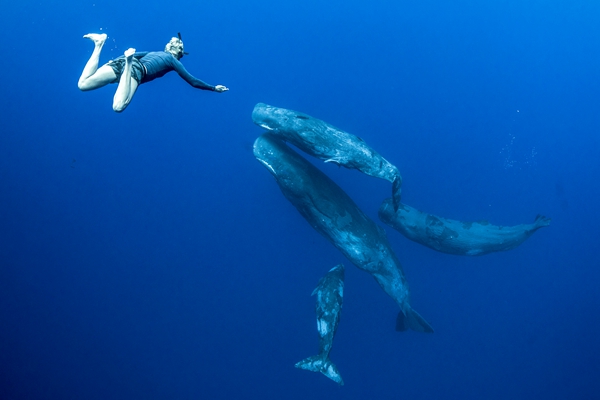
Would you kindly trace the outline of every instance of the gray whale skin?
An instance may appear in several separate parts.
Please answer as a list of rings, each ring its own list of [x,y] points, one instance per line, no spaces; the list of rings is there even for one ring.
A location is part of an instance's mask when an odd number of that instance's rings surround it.
[[[484,222],[465,222],[443,218],[422,212],[402,203],[395,212],[391,199],[385,199],[379,210],[379,219],[400,232],[409,239],[438,251],[449,254],[474,256],[513,249],[522,243],[540,228],[550,225],[550,219],[539,214],[533,224],[524,224],[513,226],[497,226]]]
[[[315,372],[319,372],[341,385],[345,384],[336,366],[329,358],[329,356],[339,321],[343,300],[344,274],[344,266],[339,264],[328,272],[325,276],[321,278],[317,286],[311,294],[317,296],[315,311],[317,315],[317,327],[319,335],[319,354],[315,356],[309,357],[295,364],[295,367]]]
[[[332,162],[350,169],[356,169],[368,175],[384,179],[392,183],[392,196],[396,207],[400,203],[402,179],[398,169],[365,143],[361,138],[336,128],[323,121],[300,112],[258,103],[254,108],[252,115],[254,123],[268,130],[277,137],[292,144],[307,153],[326,162]]]
[[[345,192],[328,177],[280,140],[268,132],[257,138],[254,144],[254,155],[274,176],[283,194],[298,210],[311,226],[327,239],[357,267],[371,274],[387,294],[394,299],[401,309],[397,319],[396,330],[410,329],[422,332],[434,332],[431,327],[409,304],[409,289],[400,264],[389,244],[384,231],[365,215]]]

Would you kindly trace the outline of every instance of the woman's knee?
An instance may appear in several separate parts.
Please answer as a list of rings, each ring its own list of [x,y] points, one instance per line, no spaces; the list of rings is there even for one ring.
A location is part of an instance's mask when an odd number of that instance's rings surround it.
[[[101,87],[106,85],[107,84],[103,82],[99,82],[98,80],[87,78],[89,79],[80,79],[78,82],[78,88],[82,91],[88,91],[100,88]]]
[[[113,110],[118,113],[120,113],[124,111],[127,107],[129,103],[117,102],[113,102]]]
[[[87,80],[81,80],[81,78],[78,82],[78,88],[82,91],[86,91],[91,90],[91,88]]]

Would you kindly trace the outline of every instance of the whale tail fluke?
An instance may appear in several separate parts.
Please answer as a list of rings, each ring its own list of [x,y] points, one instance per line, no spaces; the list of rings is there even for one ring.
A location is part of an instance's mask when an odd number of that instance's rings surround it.
[[[295,364],[295,367],[298,368],[314,372],[320,372],[327,377],[340,385],[344,385],[343,380],[337,368],[333,362],[326,356],[322,355],[317,355],[315,356],[309,357]]]
[[[392,197],[394,210],[396,213],[398,209],[401,201],[401,192],[402,178],[398,175],[397,175],[392,183]]]
[[[542,227],[549,226],[550,224],[551,219],[542,215],[538,214],[534,223],[535,227],[535,229],[538,229]]]
[[[413,308],[408,307],[406,311],[400,311],[398,314],[396,324],[396,331],[405,331],[409,329],[419,332],[429,333],[433,333],[434,331],[430,324],[417,312]]]

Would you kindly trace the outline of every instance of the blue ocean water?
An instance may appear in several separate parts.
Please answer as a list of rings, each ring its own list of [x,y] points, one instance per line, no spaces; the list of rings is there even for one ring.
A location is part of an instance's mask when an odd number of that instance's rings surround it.
[[[4,4],[0,17],[2,73],[0,165],[0,399],[531,399],[595,399],[600,397],[598,213],[600,162],[600,78],[600,3],[580,0],[520,1],[315,1],[123,2],[98,0],[62,3],[26,0]],[[302,111],[359,136],[399,168],[404,179],[403,201],[416,208],[449,218],[509,225],[532,222],[538,213],[552,217],[552,223],[514,250],[471,258],[436,253],[385,227],[410,283],[413,307],[437,330],[433,335],[394,331],[397,307],[367,273],[352,266],[334,247],[310,227],[280,191],[270,174],[253,158],[252,143],[262,132],[249,117],[257,102]],[[94,46],[81,36],[91,31],[110,35],[100,61],[107,62],[132,46],[140,51],[159,50],[180,31],[189,55],[181,61],[192,74],[211,84],[224,84],[232,90],[223,94],[194,90],[173,73],[141,87],[126,112],[118,115],[110,109],[116,84],[86,94],[77,89],[77,80]],[[293,364],[319,351],[312,292],[320,277],[340,261],[346,265],[344,306],[331,357],[347,384],[341,387],[319,374],[298,370]],[[375,222],[380,201],[389,196],[390,183],[307,157],[338,183]]]

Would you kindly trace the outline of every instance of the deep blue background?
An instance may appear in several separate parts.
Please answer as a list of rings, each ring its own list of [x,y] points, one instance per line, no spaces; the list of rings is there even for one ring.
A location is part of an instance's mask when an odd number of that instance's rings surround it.
[[[0,156],[0,399],[301,399],[312,398],[368,399],[592,399],[600,397],[599,238],[600,108],[600,3],[587,0],[425,1],[224,1],[212,2],[104,1],[56,2],[23,0],[4,4],[0,18],[2,78]],[[552,224],[512,251],[473,258],[444,255],[423,247],[386,228],[411,284],[413,306],[437,329],[434,335],[394,332],[397,307],[368,275],[355,268],[304,221],[280,192],[272,177],[253,157],[250,146],[261,132],[249,116],[257,101],[302,111],[361,137],[401,169],[405,203],[443,217],[508,225],[531,222],[539,212],[552,218]],[[158,50],[180,30],[190,55],[182,60],[190,72],[209,83],[230,86],[225,95],[191,89],[175,73],[141,87],[123,115],[110,110],[115,85],[84,94],[77,89],[77,79],[94,46],[80,36],[91,31],[110,35],[100,61],[105,62],[127,49]],[[347,385],[341,388],[323,376],[294,369],[294,363],[318,351],[312,290],[324,272],[341,261],[347,266],[344,308],[332,355]],[[381,200],[389,195],[390,183],[316,161],[317,165],[341,185],[374,220]]]

